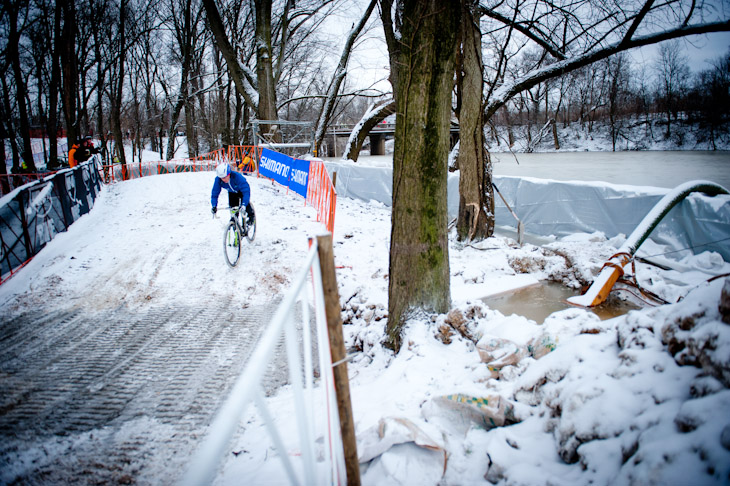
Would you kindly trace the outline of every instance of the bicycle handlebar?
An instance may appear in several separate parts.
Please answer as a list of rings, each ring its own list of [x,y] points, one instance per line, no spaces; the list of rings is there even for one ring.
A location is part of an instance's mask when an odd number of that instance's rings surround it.
[[[223,210],[232,209],[238,211],[243,207],[241,206],[229,206],[227,207],[222,207],[216,208],[219,210]],[[217,219],[218,215],[218,213],[217,212],[212,214],[212,219]]]

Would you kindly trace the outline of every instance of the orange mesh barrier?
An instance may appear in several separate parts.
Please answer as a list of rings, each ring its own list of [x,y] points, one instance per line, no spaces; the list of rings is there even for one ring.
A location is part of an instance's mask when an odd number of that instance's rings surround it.
[[[257,172],[258,161],[261,153],[261,148],[256,146],[229,146],[227,156],[229,161],[235,164],[239,171],[245,173],[252,173]]]
[[[257,171],[257,162],[260,148],[253,146],[229,146],[227,154],[222,148],[199,156],[166,161],[132,162],[125,165],[121,164],[104,165],[100,170],[103,179],[105,183],[115,182],[153,175],[184,172],[212,171],[220,163],[225,160],[241,172],[252,173]]]
[[[328,231],[333,234],[335,215],[337,194],[327,171],[323,161],[318,159],[310,159],[309,177],[309,181],[307,193],[307,203],[314,207],[317,212],[318,220],[324,223]]]

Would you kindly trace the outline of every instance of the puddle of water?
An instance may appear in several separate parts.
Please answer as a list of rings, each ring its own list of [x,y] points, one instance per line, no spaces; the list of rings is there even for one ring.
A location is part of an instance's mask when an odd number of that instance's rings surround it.
[[[487,297],[481,299],[491,308],[497,310],[507,316],[514,314],[523,316],[540,324],[552,313],[566,309],[575,307],[565,302],[568,297],[579,295],[578,291],[568,288],[561,284],[553,282],[541,282],[540,284],[518,289],[514,291]],[[594,308],[588,309],[596,314],[602,321],[625,314],[629,311],[640,307],[616,298],[609,298],[608,301]]]

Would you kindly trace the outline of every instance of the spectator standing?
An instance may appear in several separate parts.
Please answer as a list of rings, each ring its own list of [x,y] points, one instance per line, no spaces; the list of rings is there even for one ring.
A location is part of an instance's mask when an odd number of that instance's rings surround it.
[[[73,144],[71,149],[69,151],[68,162],[69,160],[69,167],[73,168],[77,165],[78,161],[77,160],[77,151],[79,150],[80,146],[78,142]]]

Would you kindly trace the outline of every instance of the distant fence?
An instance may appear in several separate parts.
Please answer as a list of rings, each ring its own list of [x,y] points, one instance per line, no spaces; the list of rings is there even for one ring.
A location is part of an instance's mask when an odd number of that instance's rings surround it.
[[[50,142],[46,139],[32,135],[31,144],[31,151],[35,165],[37,166],[46,162],[49,157]],[[66,141],[61,143],[57,143],[56,158],[66,158],[68,153],[68,145]],[[6,160],[11,160],[13,156],[12,152],[9,152],[6,147],[0,144],[0,150],[5,150],[5,156]]]
[[[49,175],[23,176],[28,182],[14,189],[0,199],[0,285],[4,282],[31,259],[59,232],[67,230],[69,226],[81,216],[90,211],[99,192],[101,181],[95,165],[100,161],[97,155],[92,159],[72,169],[65,169]]]
[[[117,163],[101,166],[100,171],[102,179],[106,183],[116,182],[154,175],[172,173],[210,171],[215,169],[218,164],[224,161],[228,162],[244,173],[256,173],[258,160],[261,149],[255,146],[229,146],[227,151],[222,148],[199,156],[189,158],[175,159],[169,161],[129,162],[125,164]]]
[[[305,199],[316,210],[318,221],[323,222],[329,232],[333,233],[336,205],[336,192],[322,160],[318,159],[306,160],[292,159],[284,155],[256,146],[228,146],[227,150],[219,149],[197,157],[164,161],[102,165],[101,158],[97,155],[73,169],[65,169],[55,172],[28,174],[0,175],[0,231],[2,235],[1,250],[0,285],[27,262],[59,232],[65,230],[80,216],[87,213],[93,205],[101,183],[113,183],[153,175],[183,172],[211,171],[221,162],[226,161],[236,166],[239,171],[269,177],[290,188]],[[267,150],[268,156],[274,158],[285,157],[290,161],[284,178],[276,178],[266,169],[259,171],[263,150]]]

